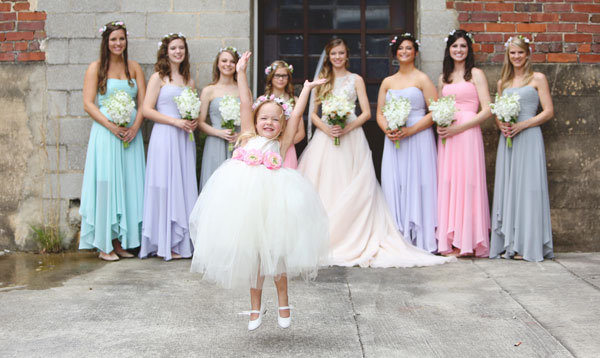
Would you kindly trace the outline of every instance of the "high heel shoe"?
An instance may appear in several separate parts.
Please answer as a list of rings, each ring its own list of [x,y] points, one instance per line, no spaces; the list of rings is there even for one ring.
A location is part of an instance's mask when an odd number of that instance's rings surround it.
[[[279,307],[279,311],[284,310],[289,310],[290,312],[290,316],[288,317],[281,317],[281,316],[278,311],[278,325],[282,328],[286,328],[290,327],[291,323],[291,311],[292,307],[290,306],[285,306],[283,307]]]
[[[254,320],[250,320],[248,324],[248,330],[251,331],[255,330],[261,326],[262,322],[262,318],[265,313],[266,313],[266,309],[265,309],[261,307],[261,310],[255,310],[247,311],[248,314],[257,313],[259,314],[258,318]]]

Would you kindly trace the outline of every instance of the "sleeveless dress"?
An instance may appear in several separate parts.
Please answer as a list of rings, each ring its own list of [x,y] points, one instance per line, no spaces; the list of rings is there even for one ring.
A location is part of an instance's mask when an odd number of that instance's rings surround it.
[[[452,252],[453,247],[460,248],[460,254],[474,254],[478,257],[487,257],[489,253],[489,232],[490,228],[489,207],[487,192],[485,158],[481,127],[477,125],[457,135],[447,138],[445,144],[438,138],[438,227],[437,231],[438,251],[442,253]],[[442,89],[442,96],[454,95],[458,110],[455,114],[455,125],[472,120],[476,115],[479,107],[478,95],[475,85],[467,81],[444,85]]]
[[[362,128],[357,128],[340,138],[340,146],[334,145],[334,140],[323,132],[317,129],[300,158],[298,169],[316,188],[322,200],[329,217],[330,244],[328,264],[341,266],[382,267],[404,267],[436,265],[456,260],[452,257],[447,258],[435,256],[409,244],[398,231],[386,203],[381,189],[377,181],[367,140]],[[338,95],[345,95],[348,100],[355,102],[358,98],[354,86],[357,74],[350,74],[335,80],[333,92]],[[356,120],[356,116],[352,115],[348,120]]]
[[[381,182],[383,192],[398,230],[401,234],[415,246],[429,252],[434,252],[438,249],[435,237],[435,231],[437,224],[437,214],[436,147],[432,128],[428,128],[416,134],[401,140],[398,149],[390,139],[385,136],[384,149],[382,157]],[[422,91],[414,86],[398,90],[387,90],[386,101],[392,98],[401,97],[407,98],[411,104],[411,111],[407,119],[407,127],[412,126],[426,115],[426,103]]]
[[[522,131],[512,138],[512,148],[507,147],[505,137],[501,134],[497,152],[495,181],[492,214],[492,231],[490,249],[490,258],[498,258],[504,251],[506,259],[516,255],[522,255],[526,261],[541,261],[545,258],[554,258],[546,166],[545,151],[541,128],[537,126]],[[538,91],[533,87],[528,85],[518,88],[508,88],[503,91],[510,94],[516,92],[520,97],[521,110],[518,117],[517,122],[526,120],[536,115],[539,103]]]
[[[213,173],[226,159],[231,158],[232,153],[228,149],[228,142],[218,137],[210,135],[206,137],[202,158],[200,181],[200,189],[202,190],[210,177]],[[223,129],[222,124],[222,117],[219,109],[219,105],[223,97],[216,97],[209,103],[209,115],[211,126],[217,129]],[[235,99],[239,101],[239,97]]]
[[[198,195],[196,175],[196,147],[195,142],[189,139],[189,134],[183,130],[174,126],[156,122],[153,126],[148,148],[147,167],[145,180],[144,207],[141,250],[139,254],[140,258],[156,255],[162,257],[166,260],[170,260],[172,251],[184,257],[191,257],[193,250],[188,227],[188,218]],[[160,90],[156,105],[157,111],[173,118],[182,118],[173,97],[179,96],[184,88],[166,83]]]
[[[81,197],[80,214],[82,218],[79,249],[97,249],[106,253],[113,251],[112,239],[117,238],[124,249],[134,248],[140,245],[143,208],[145,161],[143,139],[140,130],[130,143],[128,148],[124,148],[123,143],[105,127],[93,120],[87,150]],[[124,90],[137,102],[137,83],[133,80],[134,86],[130,87],[127,80],[113,79],[109,78],[105,95],[98,94],[96,100],[101,112],[110,120],[108,113],[102,102],[117,90]],[[130,126],[134,123],[137,112],[135,109],[131,114]]]
[[[274,277],[284,273],[290,276],[302,275],[306,278],[316,277],[319,264],[325,260],[328,242],[327,217],[318,195],[310,183],[295,170],[286,168],[269,169],[264,165],[250,165],[239,159],[229,159],[215,171],[202,190],[190,216],[190,230],[195,249],[190,271],[203,273],[203,279],[216,282],[226,288],[239,287],[256,287],[259,275]],[[279,141],[257,136],[247,140],[244,150],[256,150],[263,154],[271,152],[279,154]]]

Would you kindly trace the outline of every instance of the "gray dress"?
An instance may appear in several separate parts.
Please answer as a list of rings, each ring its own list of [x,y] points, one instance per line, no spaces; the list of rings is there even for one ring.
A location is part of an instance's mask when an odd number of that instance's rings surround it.
[[[206,139],[202,158],[200,182],[200,190],[204,187],[206,183],[215,170],[227,159],[231,158],[232,153],[228,151],[228,142],[218,137],[209,135]],[[217,129],[222,129],[222,117],[219,109],[219,105],[223,97],[217,97],[212,100],[209,105],[209,115],[211,126]]]
[[[544,143],[540,127],[536,126],[522,131],[512,139],[512,148],[507,148],[505,136],[501,135],[499,143],[496,161],[496,171],[493,204],[491,216],[492,224],[490,251],[490,258],[496,258],[504,252],[506,258],[521,254],[526,261],[541,261],[545,258],[553,258],[552,234]],[[519,93],[521,109],[517,122],[526,120],[536,115],[539,102],[538,91],[532,85],[518,88],[507,88],[504,93]]]

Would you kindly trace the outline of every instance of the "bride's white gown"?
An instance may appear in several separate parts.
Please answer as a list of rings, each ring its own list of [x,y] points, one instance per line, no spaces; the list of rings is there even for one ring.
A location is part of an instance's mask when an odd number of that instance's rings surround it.
[[[406,267],[435,265],[457,260],[453,257],[443,257],[430,254],[407,243],[397,230],[384,198],[373,168],[371,152],[362,128],[358,128],[340,138],[340,145],[335,147],[333,139],[318,129],[299,159],[298,169],[317,189],[329,218],[330,245],[328,265],[372,267]],[[357,75],[350,74],[335,80],[334,93],[338,95],[345,95],[351,102],[356,102],[357,98],[354,84]],[[357,119],[354,114],[348,121]]]

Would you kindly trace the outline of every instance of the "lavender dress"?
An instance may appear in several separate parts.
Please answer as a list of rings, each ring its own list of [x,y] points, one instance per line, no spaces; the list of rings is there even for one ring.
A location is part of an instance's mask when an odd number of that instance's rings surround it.
[[[433,130],[429,128],[400,141],[400,148],[396,149],[394,143],[386,137],[382,159],[381,179],[383,192],[398,229],[412,244],[428,252],[434,252],[438,249],[435,234],[437,223],[436,205],[437,199],[437,191],[436,164],[437,156]],[[422,91],[414,86],[398,90],[388,90],[385,101],[401,96],[410,100],[411,106],[411,111],[407,120],[407,126],[412,126],[426,114],[426,104]]]
[[[145,183],[142,237],[141,249],[139,255],[142,259],[148,256],[158,255],[166,260],[170,260],[172,251],[184,257],[192,257],[193,249],[189,232],[188,219],[198,195],[196,172],[196,149],[195,142],[190,140],[188,133],[174,126],[160,123],[154,123],[148,148],[147,165]],[[181,94],[183,87],[167,84],[161,88],[156,105],[157,111],[174,118],[181,118],[173,97]]]

